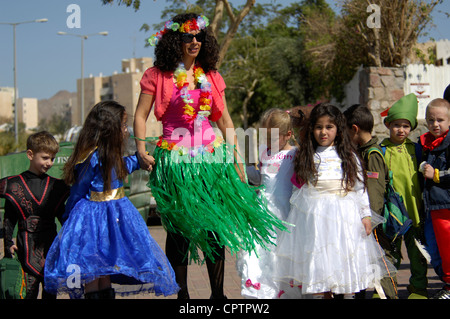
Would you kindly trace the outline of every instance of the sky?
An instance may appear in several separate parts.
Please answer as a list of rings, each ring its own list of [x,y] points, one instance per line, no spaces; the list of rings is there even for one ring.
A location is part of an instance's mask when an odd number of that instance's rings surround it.
[[[84,41],[84,77],[104,75],[108,76],[121,71],[121,60],[135,57],[153,57],[153,47],[145,47],[145,41],[155,30],[147,32],[139,31],[144,22],[150,26],[161,21],[161,13],[167,4],[164,0],[142,0],[140,9],[136,12],[132,7],[118,6],[117,1],[112,5],[103,5],[100,0],[0,0],[0,23],[14,23],[39,19],[49,19],[44,23],[29,23],[17,25],[16,30],[17,82],[19,97],[25,97],[41,99],[48,99],[61,90],[76,92],[76,81],[81,75],[81,39],[75,36],[57,35],[58,31],[81,35],[89,35],[107,31],[108,36],[94,35]],[[14,87],[13,58],[13,26],[0,24],[0,87]],[[437,40],[450,38],[450,19],[441,11],[450,13],[450,0],[446,0],[439,7],[435,8],[433,15],[435,27],[427,30],[429,35],[420,39],[423,43],[431,37]],[[76,12],[69,6],[74,4],[80,8],[79,28],[73,24]],[[257,0],[257,2],[276,2],[285,6],[294,0]],[[244,0],[232,0],[233,4],[244,3]],[[334,1],[326,1],[334,7]]]

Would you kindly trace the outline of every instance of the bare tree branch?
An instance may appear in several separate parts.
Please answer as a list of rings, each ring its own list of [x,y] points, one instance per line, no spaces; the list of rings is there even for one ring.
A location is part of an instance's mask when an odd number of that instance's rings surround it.
[[[247,0],[245,5],[241,11],[239,12],[237,16],[232,15],[230,18],[231,22],[226,34],[222,41],[220,45],[220,49],[218,66],[219,68],[222,63],[226,53],[236,33],[241,22],[254,6],[256,0]],[[228,14],[233,14],[228,0],[217,0],[217,2],[223,2]],[[217,9],[217,4],[216,7]]]

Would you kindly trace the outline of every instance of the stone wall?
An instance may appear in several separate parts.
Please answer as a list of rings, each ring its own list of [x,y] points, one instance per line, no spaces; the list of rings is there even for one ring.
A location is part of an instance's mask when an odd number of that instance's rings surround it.
[[[404,96],[404,88],[405,76],[403,68],[369,67],[367,67],[360,70],[359,75],[359,87],[360,99],[359,103],[363,105],[367,105],[374,117],[374,126],[373,135],[378,136],[380,141],[383,137],[387,137],[389,133],[383,122],[383,118],[381,117],[380,113],[392,106],[397,101]],[[427,131],[422,122],[424,121],[419,121],[419,124],[416,130],[411,133],[410,138],[414,141],[416,141],[418,136]]]

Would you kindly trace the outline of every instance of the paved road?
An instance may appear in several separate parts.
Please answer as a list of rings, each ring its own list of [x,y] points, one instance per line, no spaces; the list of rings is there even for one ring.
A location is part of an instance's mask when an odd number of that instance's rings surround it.
[[[209,281],[206,266],[201,266],[193,264],[188,267],[188,286],[191,299],[208,299],[210,295]],[[225,293],[229,299],[243,299],[240,293],[240,284],[241,280],[237,273],[235,266],[236,261],[236,257],[227,253],[226,259],[224,287]],[[399,286],[399,299],[407,299],[408,295],[407,289],[408,281],[410,276],[409,267],[409,261],[403,245],[403,255],[405,259],[402,263],[397,278]],[[429,264],[428,278],[429,282],[429,287],[428,291],[430,296],[443,287],[442,284]],[[166,234],[162,226],[151,226],[149,229],[152,236],[160,245],[164,250]],[[151,299],[160,298],[167,298],[172,299],[176,298],[175,296],[163,297],[156,297],[152,296]],[[368,291],[367,296],[371,297],[373,291]],[[138,296],[132,296],[126,298],[141,298]]]

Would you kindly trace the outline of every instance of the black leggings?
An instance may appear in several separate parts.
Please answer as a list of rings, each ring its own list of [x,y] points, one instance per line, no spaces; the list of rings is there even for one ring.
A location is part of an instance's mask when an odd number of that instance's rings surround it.
[[[178,234],[168,232],[166,240],[166,255],[175,272],[177,282],[180,287],[180,291],[178,293],[178,298],[182,299],[189,298],[187,283],[187,267],[189,258],[188,253],[189,240],[186,238]],[[223,291],[224,272],[225,252],[225,248],[217,243],[215,242],[214,247],[213,247],[216,254],[214,261],[206,257],[206,262],[211,288],[211,298],[216,299],[225,298]],[[212,232],[209,236],[213,237]]]

